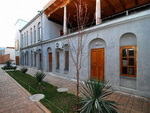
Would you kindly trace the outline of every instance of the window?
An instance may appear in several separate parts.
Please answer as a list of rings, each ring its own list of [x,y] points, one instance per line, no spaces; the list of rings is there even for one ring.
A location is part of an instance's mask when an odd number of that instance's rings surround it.
[[[23,48],[23,41],[24,43],[23,39],[23,35],[22,33],[22,37],[21,40],[22,38],[21,45]]]
[[[33,67],[33,52],[31,50],[31,67]]]
[[[60,66],[59,59],[59,52],[56,52],[56,69],[59,69],[59,64]]]
[[[26,42],[27,40],[26,44],[28,47],[28,30],[26,33]]]
[[[34,52],[34,67],[36,67],[36,54]]]
[[[24,33],[24,48],[26,45],[26,33]]]
[[[26,55],[26,64],[28,67],[28,52]]]
[[[65,69],[63,70],[68,71],[69,71],[69,51],[65,51]]]
[[[34,25],[34,43],[36,43],[36,27]]]
[[[31,45],[32,43],[32,29],[31,27],[30,33],[31,37],[30,35],[31,39]]]
[[[39,22],[38,27],[38,41],[42,40],[41,39],[41,24]]]
[[[136,77],[136,46],[122,46],[120,49],[120,72],[122,76]]]

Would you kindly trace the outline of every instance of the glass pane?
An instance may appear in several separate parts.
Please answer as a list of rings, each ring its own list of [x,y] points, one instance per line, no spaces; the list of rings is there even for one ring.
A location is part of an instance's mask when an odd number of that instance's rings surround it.
[[[122,63],[123,66],[127,66],[128,62],[127,63],[127,58],[123,58]]]
[[[128,69],[129,75],[134,75],[134,67],[129,67]]]
[[[134,56],[134,49],[129,49],[129,56]]]
[[[129,58],[129,64],[130,66],[134,66],[134,58]]]
[[[122,57],[127,57],[127,49],[123,49],[122,52]]]
[[[122,74],[127,74],[127,67],[123,67],[122,70]]]

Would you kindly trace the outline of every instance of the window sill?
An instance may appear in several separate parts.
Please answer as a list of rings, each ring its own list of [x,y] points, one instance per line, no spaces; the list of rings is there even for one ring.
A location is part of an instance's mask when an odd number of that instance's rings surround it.
[[[134,77],[122,76],[120,74],[120,78],[123,78],[132,80],[136,80],[138,78]]]

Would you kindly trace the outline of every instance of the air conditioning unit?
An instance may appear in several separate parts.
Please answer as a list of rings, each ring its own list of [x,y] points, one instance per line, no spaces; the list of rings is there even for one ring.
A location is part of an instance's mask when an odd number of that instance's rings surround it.
[[[55,48],[58,49],[63,49],[64,48],[62,42],[56,42],[55,44]]]

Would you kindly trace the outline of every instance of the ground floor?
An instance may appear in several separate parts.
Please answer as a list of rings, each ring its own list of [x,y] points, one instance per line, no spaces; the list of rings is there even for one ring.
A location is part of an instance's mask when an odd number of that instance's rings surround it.
[[[146,113],[150,112],[150,99],[136,96],[136,95],[131,94],[122,92],[120,91],[114,91],[113,93],[108,99],[115,101],[119,104],[118,107],[118,112],[120,113],[124,112],[125,113]],[[51,84],[60,88],[68,88],[68,92],[76,95],[76,81],[73,79],[69,79],[65,77],[58,76],[49,72],[46,72],[46,76],[44,80],[45,81]],[[31,68],[29,68],[28,74],[33,75],[37,72],[37,69]]]
[[[150,20],[149,16],[145,13],[140,18],[136,16],[132,18],[128,17],[121,19],[116,20],[93,27],[89,29],[84,30],[82,34],[84,47],[82,53],[82,67],[80,71],[80,80],[85,80],[96,79],[101,81],[106,80],[111,84],[113,89],[118,90],[124,91],[130,93],[147,97],[150,97],[150,89],[149,91],[150,83],[150,77],[149,75],[150,71],[149,66],[150,68],[150,62],[149,58],[150,54],[149,50],[150,38],[149,40],[150,33],[148,29],[150,26],[149,22]],[[76,72],[74,59],[76,59],[76,52],[75,48],[77,47],[78,43],[78,32],[76,32],[71,34],[46,41],[39,44],[29,46],[21,49],[20,56],[20,64],[26,66],[41,70],[45,72],[51,72],[51,73],[61,77],[65,77],[71,79],[76,79]]]

